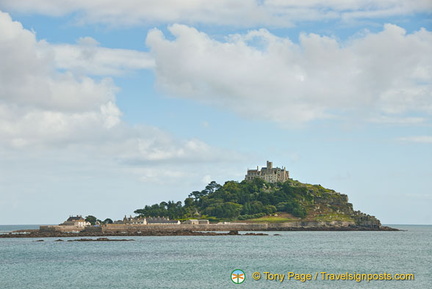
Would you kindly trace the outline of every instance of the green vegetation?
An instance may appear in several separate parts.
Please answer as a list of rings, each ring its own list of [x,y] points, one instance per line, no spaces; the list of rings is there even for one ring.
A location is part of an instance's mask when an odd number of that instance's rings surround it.
[[[89,215],[85,217],[85,221],[91,223],[91,225],[95,225],[98,219],[94,216],[93,215]]]
[[[103,221],[98,219],[94,216],[93,215],[89,215],[85,217],[85,221],[91,223],[91,225],[102,224],[111,224],[113,223],[112,219],[108,218]]]
[[[293,218],[288,218],[276,216],[267,216],[263,217],[254,219],[249,219],[251,220],[249,221],[261,223],[260,222],[272,223],[289,222],[296,221],[299,219]]]
[[[224,185],[220,185],[213,181],[201,191],[193,191],[183,202],[177,201],[161,202],[160,204],[148,205],[141,209],[137,209],[135,213],[141,216],[167,216],[173,219],[204,218],[214,221],[244,220],[258,222],[286,222],[298,220],[315,221],[349,221],[361,224],[368,222],[372,224],[380,224],[376,218],[354,210],[346,195],[338,193],[333,190],[327,189],[319,185],[304,184],[294,180],[289,180],[283,183],[269,183],[257,178],[253,180],[240,182],[228,181]]]

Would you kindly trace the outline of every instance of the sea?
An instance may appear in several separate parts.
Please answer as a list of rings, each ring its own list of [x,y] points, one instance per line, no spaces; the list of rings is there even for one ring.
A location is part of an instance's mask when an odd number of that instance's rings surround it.
[[[391,225],[403,231],[289,232],[265,232],[266,236],[240,234],[231,236],[175,236],[109,237],[110,239],[123,238],[135,240],[127,242],[66,242],[74,238],[62,238],[63,243],[54,238],[33,239],[29,238],[0,238],[0,289],[94,289],[185,288],[304,288],[308,289],[323,288],[392,288],[414,288],[425,289],[432,288],[432,226],[408,225]],[[39,226],[0,226],[0,233],[21,229],[33,229]]]

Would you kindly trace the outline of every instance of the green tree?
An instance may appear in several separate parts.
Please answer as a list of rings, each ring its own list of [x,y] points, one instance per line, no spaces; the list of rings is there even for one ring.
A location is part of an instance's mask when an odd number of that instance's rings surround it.
[[[207,208],[205,211],[207,215],[214,216],[220,218],[225,218],[229,219],[236,218],[239,216],[242,209],[242,205],[230,202],[225,202],[227,203],[217,203]]]
[[[191,197],[187,198],[186,198],[184,202],[184,205],[186,208],[194,206],[194,202],[193,198],[189,198]]]
[[[90,215],[87,215],[89,216],[86,216],[85,221],[91,223],[91,225],[95,225],[98,219],[94,216]]]
[[[109,218],[107,218],[102,222],[105,224],[113,224],[113,220]]]
[[[211,194],[215,192],[221,188],[222,186],[214,181],[211,181],[205,188],[203,191],[205,192],[205,195]]]

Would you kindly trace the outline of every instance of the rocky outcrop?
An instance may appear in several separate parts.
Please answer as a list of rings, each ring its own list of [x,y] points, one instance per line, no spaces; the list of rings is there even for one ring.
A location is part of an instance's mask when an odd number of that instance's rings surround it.
[[[99,238],[95,239],[85,238],[70,240],[67,241],[70,242],[107,242],[116,241],[114,242],[123,241],[135,241],[132,239],[112,239],[106,238],[102,237],[104,238]]]

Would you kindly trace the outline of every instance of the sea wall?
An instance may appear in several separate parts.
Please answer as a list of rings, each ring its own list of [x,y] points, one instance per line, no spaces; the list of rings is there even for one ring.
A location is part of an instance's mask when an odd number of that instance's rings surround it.
[[[132,232],[167,231],[173,232],[186,231],[234,231],[232,230],[241,231],[263,231],[267,230],[267,224],[265,223],[261,224],[257,223],[256,224],[238,223],[233,223],[229,224],[192,224],[170,225],[132,225],[110,224],[102,227],[102,232],[106,233],[113,232],[117,233],[126,232]]]
[[[239,223],[217,224],[204,224],[194,225],[190,224],[172,225],[131,225],[109,224],[102,227],[102,232],[108,233],[111,232],[119,233],[124,232],[138,232],[161,231],[159,232],[168,231],[174,232],[185,231],[269,231],[276,230],[274,231],[303,229],[330,229],[347,228],[355,225],[355,222],[335,221],[330,222],[297,222],[275,223]]]
[[[297,222],[275,223],[235,223],[213,224],[182,224],[178,225],[170,224],[133,225],[119,224],[109,224],[101,226],[81,228],[72,226],[41,226],[39,231],[48,233],[53,232],[79,232],[95,234],[99,233],[104,234],[129,234],[133,233],[170,232],[184,232],[188,231],[192,232],[201,231],[278,231],[301,230],[324,230],[341,229],[355,227],[355,223],[353,222],[334,221],[330,222],[320,222],[312,221],[310,222]]]

